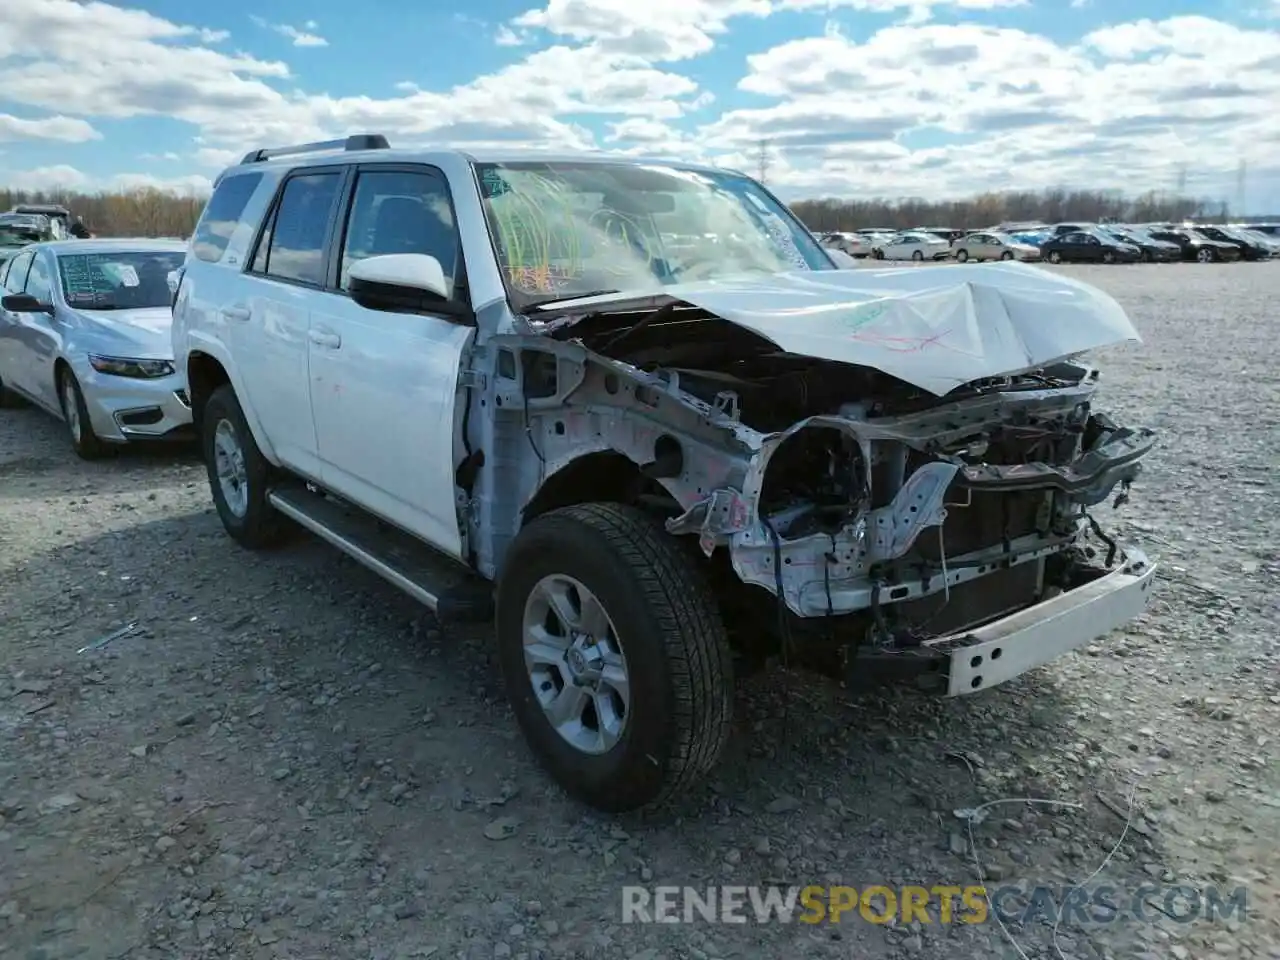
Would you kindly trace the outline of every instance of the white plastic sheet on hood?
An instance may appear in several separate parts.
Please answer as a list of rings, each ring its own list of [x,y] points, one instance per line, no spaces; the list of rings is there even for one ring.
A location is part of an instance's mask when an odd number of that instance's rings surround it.
[[[997,264],[796,272],[678,285],[573,301],[574,308],[600,305],[637,296],[663,296],[688,303],[762,335],[789,353],[872,367],[939,396],[974,380],[1022,373],[1092,349],[1142,339],[1117,301],[1099,289],[1034,266],[1005,261]]]

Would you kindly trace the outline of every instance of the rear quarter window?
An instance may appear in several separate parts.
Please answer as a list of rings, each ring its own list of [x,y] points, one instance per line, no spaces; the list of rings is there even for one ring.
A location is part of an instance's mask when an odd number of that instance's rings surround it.
[[[207,262],[218,262],[227,248],[231,237],[250,200],[263,178],[262,173],[240,173],[223,178],[214,191],[197,225],[192,242],[192,252],[197,258]]]

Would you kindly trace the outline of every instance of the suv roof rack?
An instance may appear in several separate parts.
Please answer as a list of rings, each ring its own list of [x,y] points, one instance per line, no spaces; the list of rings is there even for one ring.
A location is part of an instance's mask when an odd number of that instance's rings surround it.
[[[357,134],[340,139],[308,143],[276,148],[260,148],[245,155],[241,162],[243,164],[262,162],[276,157],[333,150],[354,151],[389,149],[390,145],[386,137],[380,134]]]

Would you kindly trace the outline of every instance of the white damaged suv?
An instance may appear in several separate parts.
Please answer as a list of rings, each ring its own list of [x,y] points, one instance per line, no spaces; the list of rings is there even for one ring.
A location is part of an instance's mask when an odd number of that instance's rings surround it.
[[[1138,337],[1120,306],[1104,292],[1021,263],[841,271],[802,224],[757,181],[721,169],[611,157],[396,151],[375,134],[253,153],[220,176],[178,278],[172,338],[203,444],[213,499],[228,533],[246,547],[265,548],[296,524],[322,537],[450,620],[495,618],[497,650],[512,708],[536,755],[569,793],[603,810],[622,811],[658,802],[687,788],[716,763],[731,728],[734,673],[781,653],[857,686],[895,681],[944,696],[982,692],[1106,633],[1143,612],[1155,569],[1138,549],[1114,542],[1090,511],[1122,500],[1156,438],[1148,429],[1119,426],[1093,406],[1098,377],[1081,353]]]

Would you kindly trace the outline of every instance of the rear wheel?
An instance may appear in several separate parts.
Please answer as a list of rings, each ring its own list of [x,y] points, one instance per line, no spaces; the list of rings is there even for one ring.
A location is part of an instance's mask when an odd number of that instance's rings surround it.
[[[58,378],[58,391],[61,410],[76,454],[81,458],[87,460],[97,460],[105,456],[109,451],[94,431],[81,389],[72,371],[64,366],[59,369]]]
[[[659,803],[687,789],[712,768],[727,742],[732,716],[731,656],[725,626],[704,570],[682,543],[642,510],[617,504],[593,503],[556,510],[533,520],[517,537],[504,560],[497,591],[498,652],[508,696],[520,727],[539,761],[570,795],[602,811],[623,812]]]
[[[232,387],[228,383],[215,390],[205,405],[202,417],[202,448],[215,507],[228,534],[240,544],[253,549],[268,547],[280,541],[285,531],[285,520],[268,501],[269,485],[274,471],[257,446]]]
[[[912,260],[918,262],[922,262],[924,259],[923,251],[917,250],[912,252]]]

